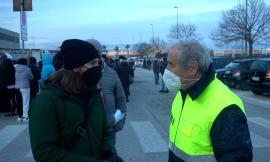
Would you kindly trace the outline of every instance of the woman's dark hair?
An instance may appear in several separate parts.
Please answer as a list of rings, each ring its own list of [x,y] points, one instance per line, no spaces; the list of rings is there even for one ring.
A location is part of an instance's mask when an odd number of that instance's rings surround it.
[[[30,57],[30,65],[35,65],[37,61],[36,58],[32,57]]]
[[[17,64],[22,65],[27,65],[27,59],[24,58],[20,58],[17,63]]]
[[[76,94],[80,92],[82,90],[86,88],[87,86],[83,81],[82,83],[81,75],[78,73],[71,70],[67,70],[62,68],[62,69],[59,70],[50,77],[49,76],[48,82],[55,82],[60,81],[61,87],[67,92],[72,94]]]

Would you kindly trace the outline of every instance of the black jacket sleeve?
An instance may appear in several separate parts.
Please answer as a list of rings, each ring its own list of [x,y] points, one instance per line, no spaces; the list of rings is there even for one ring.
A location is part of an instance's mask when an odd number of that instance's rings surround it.
[[[218,116],[215,120],[213,124],[210,132],[213,148],[214,154],[218,162],[252,162],[252,156],[253,158],[252,149],[252,145],[250,137],[250,134],[248,126],[246,117],[239,107],[235,105],[231,105],[223,110]]]

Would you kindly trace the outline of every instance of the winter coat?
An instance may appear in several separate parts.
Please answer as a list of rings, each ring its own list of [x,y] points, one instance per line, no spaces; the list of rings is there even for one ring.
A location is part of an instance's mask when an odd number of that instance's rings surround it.
[[[37,65],[30,65],[31,70],[34,78],[30,83],[31,87],[31,91],[36,92],[40,91],[39,90],[39,84],[38,82],[41,77],[40,70]]]
[[[5,70],[6,72],[5,67],[4,59],[3,56],[0,60],[0,90],[2,90],[6,88],[6,87],[5,78],[6,80],[5,75]]]
[[[129,81],[130,77],[132,74],[132,70],[127,61],[124,61],[120,63],[116,69],[116,71],[119,77],[123,87],[128,87],[130,83]]]
[[[124,124],[124,120],[119,123],[116,125],[114,124],[115,120],[114,118],[114,114],[116,111],[116,109],[120,109],[121,113],[126,113],[127,106],[126,105],[125,97],[122,85],[120,80],[116,72],[112,69],[106,65],[105,66],[104,71],[101,78],[100,83],[104,100],[104,106],[107,114],[107,118],[108,126],[112,127],[116,131],[120,130],[123,128]]]
[[[1,64],[0,67],[0,89],[4,89],[11,85],[15,85],[15,69],[11,60],[9,59],[1,59],[0,64]]]
[[[160,71],[160,65],[158,61],[155,61],[153,64],[153,72],[155,73],[159,73]]]
[[[43,82],[48,79],[50,75],[52,75],[55,71],[55,69],[53,65],[52,66],[53,57],[51,55],[47,54],[45,54],[44,56],[43,54],[42,61],[42,66],[41,77],[41,81]]]
[[[160,71],[162,75],[164,74],[166,67],[168,63],[167,61],[163,61],[160,65]]]
[[[29,110],[29,125],[30,139],[33,155],[37,162],[50,161],[80,162],[95,162],[98,160],[104,159],[109,154],[117,154],[110,137],[111,130],[107,126],[106,116],[101,97],[99,93],[95,95],[89,100],[87,106],[84,108],[82,101],[74,95],[68,94],[59,88],[52,86],[47,86],[33,101]],[[64,148],[71,138],[74,130],[77,129],[84,119],[85,110],[91,108],[90,119],[87,127],[85,136],[84,134],[73,148],[71,152],[66,151]]]
[[[15,88],[30,88],[30,81],[33,80],[33,76],[31,70],[28,66],[24,65],[16,64],[18,65],[15,65],[16,72],[15,77],[16,79]]]
[[[209,132],[209,138],[211,138],[213,149],[214,154],[217,162],[251,162],[253,157],[252,148],[252,143],[250,138],[250,134],[246,117],[242,110],[235,104],[232,104],[225,108],[221,111],[214,121],[210,131]],[[206,91],[208,87],[215,78],[215,72],[212,65],[208,71],[208,72],[204,73],[200,79],[200,80],[191,87],[185,91],[180,90],[182,97],[184,103],[188,94],[193,101],[200,97]],[[169,162],[181,161],[182,159],[174,155],[174,154],[170,149],[169,154]],[[199,105],[198,103],[198,108],[203,108]]]
[[[6,84],[7,86],[14,85],[15,85],[15,68],[12,62],[12,60],[8,59],[5,61],[6,73],[5,72],[6,78],[5,76],[6,80]]]

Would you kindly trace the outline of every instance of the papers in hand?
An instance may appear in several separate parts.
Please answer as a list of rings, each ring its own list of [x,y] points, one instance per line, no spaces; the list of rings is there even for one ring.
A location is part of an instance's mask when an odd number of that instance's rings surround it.
[[[115,121],[114,125],[115,124],[116,124],[124,118],[124,114],[122,113],[121,112],[118,108],[114,115]]]

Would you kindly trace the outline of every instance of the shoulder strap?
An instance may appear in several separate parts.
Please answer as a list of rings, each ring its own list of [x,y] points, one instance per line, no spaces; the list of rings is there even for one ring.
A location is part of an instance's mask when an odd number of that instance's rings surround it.
[[[70,152],[78,142],[81,138],[82,137],[86,134],[87,130],[87,126],[90,120],[91,113],[93,108],[92,109],[91,105],[87,108],[86,109],[87,105],[88,104],[84,104],[84,119],[82,123],[76,128],[78,129],[75,129],[69,142],[68,141],[64,147],[65,150]]]

